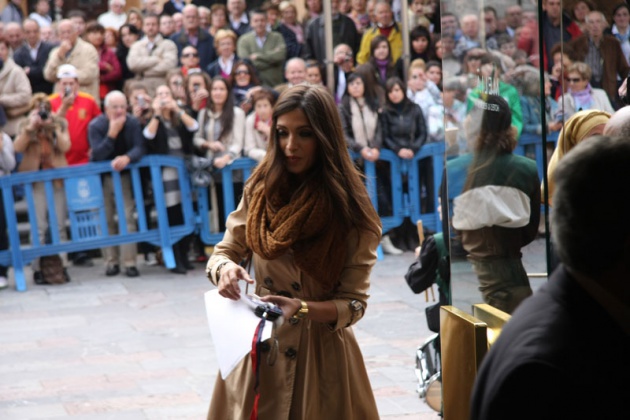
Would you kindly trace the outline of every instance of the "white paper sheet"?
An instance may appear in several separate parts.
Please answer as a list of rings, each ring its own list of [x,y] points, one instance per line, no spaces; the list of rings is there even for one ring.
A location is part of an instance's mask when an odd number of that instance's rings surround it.
[[[216,288],[205,293],[205,302],[208,321],[213,342],[216,350],[219,367],[222,378],[225,379],[245,356],[249,355],[252,347],[252,340],[260,319],[252,311],[243,299],[235,301],[220,296]],[[262,337],[263,342],[272,336],[273,323],[268,321],[265,326]]]

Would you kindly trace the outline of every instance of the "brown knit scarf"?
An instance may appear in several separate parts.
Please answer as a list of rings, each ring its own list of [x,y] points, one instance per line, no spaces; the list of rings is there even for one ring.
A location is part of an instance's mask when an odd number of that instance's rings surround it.
[[[312,179],[298,189],[292,188],[288,181],[279,187],[268,202],[265,194],[264,181],[259,182],[253,189],[251,195],[246,228],[247,245],[255,253],[268,260],[276,259],[291,249],[297,266],[321,285],[325,291],[332,291],[337,284],[346,258],[345,237],[347,233],[335,219],[333,205],[317,181]]]

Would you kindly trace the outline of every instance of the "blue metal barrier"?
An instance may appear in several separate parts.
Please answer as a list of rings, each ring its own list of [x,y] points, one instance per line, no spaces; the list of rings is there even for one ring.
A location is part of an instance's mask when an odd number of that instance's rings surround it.
[[[19,292],[27,290],[23,266],[34,259],[42,256],[145,241],[161,247],[165,264],[169,269],[176,265],[171,245],[194,231],[195,227],[189,176],[182,159],[168,156],[150,155],[129,166],[123,173],[130,173],[138,225],[138,232],[129,232],[124,215],[124,203],[120,173],[112,169],[110,162],[99,162],[63,168],[21,173],[0,177],[0,186],[3,193],[10,251],[0,252],[0,262],[14,267],[16,287]],[[165,199],[162,178],[162,167],[177,168],[182,202],[184,225],[169,226],[166,206],[156,206],[157,216],[157,228],[149,230],[144,210],[144,200],[140,172],[144,166],[150,169],[154,199],[156,203],[164,203]],[[59,237],[54,199],[53,179],[65,182],[71,233],[71,240],[62,242]],[[33,183],[44,183],[47,204],[51,244],[40,244],[33,195]],[[119,230],[118,234],[109,234],[100,189],[100,177],[105,174],[112,177]],[[20,243],[17,218],[14,208],[13,186],[24,186],[32,243],[24,245]]]
[[[544,162],[545,162],[543,153],[547,152],[543,149],[542,142],[542,136],[526,133],[520,135],[517,146],[514,150],[514,154],[522,156],[526,156],[526,146],[533,145],[535,152],[535,159],[538,170],[539,179],[542,180],[545,168],[544,167]],[[547,143],[554,145],[554,148],[557,141],[559,132],[549,133],[547,137]]]
[[[234,161],[220,170],[223,189],[223,203],[224,213],[226,217],[235,210],[238,204],[237,199],[234,195],[234,176],[236,171],[242,171],[243,182],[249,178],[251,172],[258,162],[249,158],[239,158]],[[198,203],[198,208],[197,223],[200,229],[200,239],[206,244],[213,245],[221,241],[225,232],[212,231],[210,220],[208,200],[209,194],[209,187],[195,187]],[[216,209],[211,210],[216,212]]]

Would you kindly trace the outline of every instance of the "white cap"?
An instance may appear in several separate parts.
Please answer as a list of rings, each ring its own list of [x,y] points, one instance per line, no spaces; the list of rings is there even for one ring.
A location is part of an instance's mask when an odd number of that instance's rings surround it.
[[[77,71],[76,67],[70,64],[64,64],[58,67],[57,76],[58,79],[67,78],[73,78],[77,79],[78,77]]]

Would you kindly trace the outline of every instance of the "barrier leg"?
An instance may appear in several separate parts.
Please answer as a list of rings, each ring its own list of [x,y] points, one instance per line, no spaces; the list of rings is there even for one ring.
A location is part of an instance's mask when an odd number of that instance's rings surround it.
[[[7,211],[5,213],[9,243],[9,248],[11,253],[16,287],[18,291],[22,292],[27,290],[24,272],[24,265],[22,255],[20,248],[20,239],[18,229],[17,216],[15,212]],[[15,204],[13,198],[12,188],[3,188],[2,192],[5,205],[5,208],[14,208]]]
[[[169,222],[165,204],[164,192],[162,178],[162,169],[158,166],[151,166],[151,173],[154,192],[154,199],[156,206],[157,217],[160,245],[162,249],[162,254],[165,266],[170,269],[176,266],[171,239],[169,233]]]

